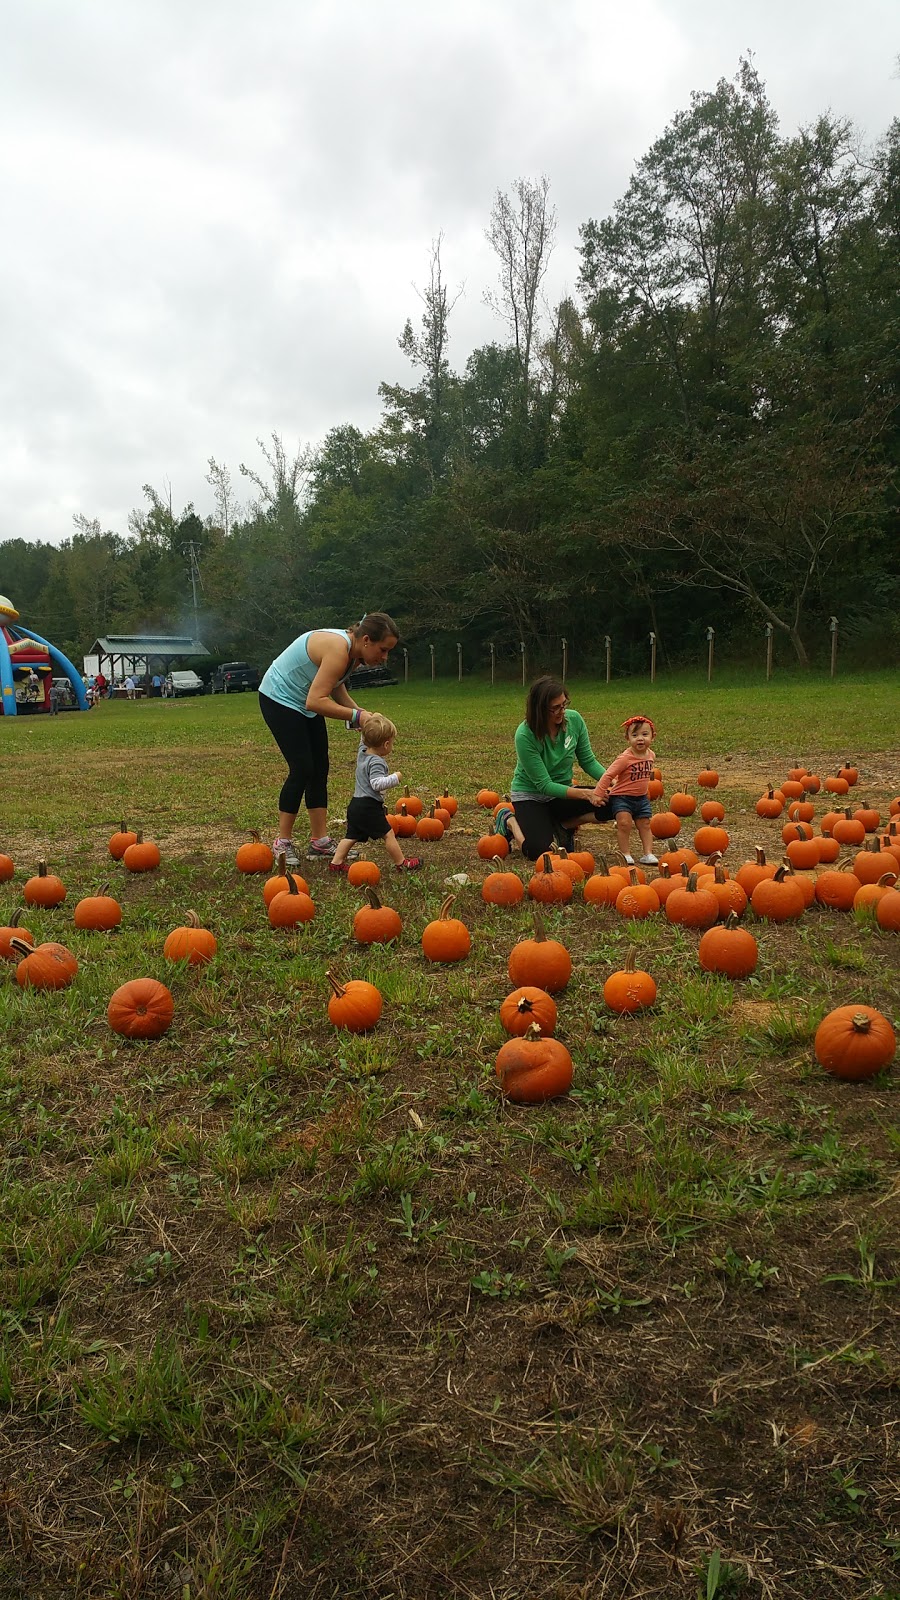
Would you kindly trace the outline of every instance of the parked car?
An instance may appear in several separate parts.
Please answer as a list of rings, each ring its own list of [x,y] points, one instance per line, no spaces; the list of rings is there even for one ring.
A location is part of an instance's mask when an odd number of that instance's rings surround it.
[[[68,676],[54,677],[51,681],[59,693],[57,702],[59,710],[77,709],[77,700],[70,680]]]
[[[370,688],[398,685],[398,680],[386,665],[371,666],[359,665],[353,671],[347,680],[347,688],[352,691],[363,690]]]
[[[210,693],[242,692],[248,690],[258,690],[262,676],[259,669],[246,662],[239,661],[224,663],[215,669],[210,680]]]
[[[171,671],[168,679],[170,687],[168,692],[175,697],[183,697],[203,694],[204,690],[203,681],[195,671],[191,670]]]

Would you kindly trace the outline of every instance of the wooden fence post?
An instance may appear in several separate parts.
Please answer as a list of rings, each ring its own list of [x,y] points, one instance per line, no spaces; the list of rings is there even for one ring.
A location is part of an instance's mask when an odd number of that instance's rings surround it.
[[[773,642],[774,628],[771,623],[766,623],[766,678],[767,682],[771,679],[773,666]]]
[[[404,682],[408,684],[409,674],[409,655],[408,648],[403,647],[404,673]]]
[[[526,649],[525,642],[521,640],[520,645],[521,659],[522,685],[524,688],[526,681]]]
[[[608,635],[604,635],[606,663],[606,679],[607,685],[611,680],[611,637]]]
[[[708,653],[708,659],[707,682],[711,683],[713,673],[714,657],[714,649],[715,629],[711,626],[707,626]]]
[[[836,616],[832,616],[829,624],[831,636],[831,652],[830,675],[833,680],[836,672],[838,629],[838,620]]]
[[[562,682],[566,683],[568,659],[567,641],[564,636],[561,641],[562,645]]]
[[[656,674],[656,652],[657,642],[655,632],[651,632],[649,636],[651,649],[651,653],[650,676],[651,682],[655,682]]]
[[[494,686],[495,680],[495,654],[496,648],[495,643],[491,642],[489,645],[491,666],[491,685]]]
[[[463,673],[463,648],[462,644],[458,642],[456,646],[458,657],[458,681],[462,683]]]
[[[431,665],[431,679],[433,683],[435,680],[435,648],[433,644],[429,645]]]

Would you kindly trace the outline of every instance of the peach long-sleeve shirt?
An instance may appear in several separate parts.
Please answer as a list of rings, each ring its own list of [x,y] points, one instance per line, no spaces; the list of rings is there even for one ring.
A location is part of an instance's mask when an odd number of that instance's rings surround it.
[[[642,756],[638,756],[629,748],[614,759],[598,782],[595,792],[598,801],[605,799],[612,787],[616,794],[637,796],[646,795],[655,764],[654,752],[650,749]]]

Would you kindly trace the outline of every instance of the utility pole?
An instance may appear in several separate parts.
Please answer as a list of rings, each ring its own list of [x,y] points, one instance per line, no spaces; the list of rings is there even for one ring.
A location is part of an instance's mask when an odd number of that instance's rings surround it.
[[[192,599],[194,626],[193,636],[195,640],[199,637],[198,608],[197,593],[198,584],[202,591],[203,586],[196,545],[191,540],[185,547],[188,557],[192,591]]]

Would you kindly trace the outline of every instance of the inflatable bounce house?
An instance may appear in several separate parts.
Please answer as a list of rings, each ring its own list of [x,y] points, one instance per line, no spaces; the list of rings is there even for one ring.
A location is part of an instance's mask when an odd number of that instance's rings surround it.
[[[81,676],[67,658],[54,646],[33,631],[18,625],[19,613],[9,600],[0,595],[0,697],[4,716],[16,715],[21,712],[42,712],[50,710],[50,689],[54,676],[67,679],[70,687],[70,705],[74,703],[81,710],[88,710],[88,702]]]

